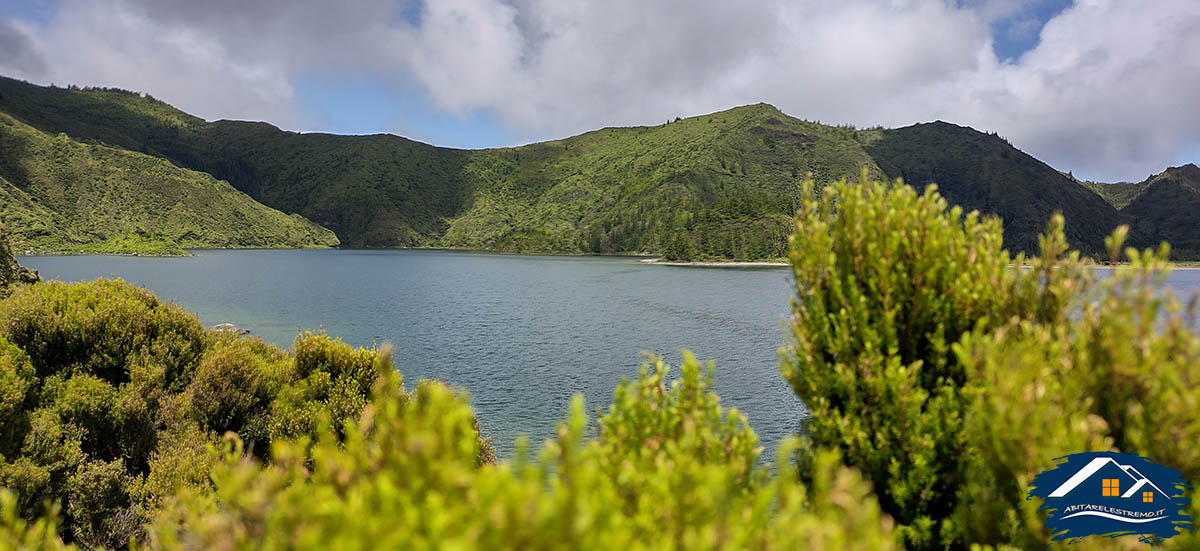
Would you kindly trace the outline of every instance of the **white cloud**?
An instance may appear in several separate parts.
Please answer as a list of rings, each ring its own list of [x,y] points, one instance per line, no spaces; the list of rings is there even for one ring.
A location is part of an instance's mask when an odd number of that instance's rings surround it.
[[[1030,8],[1042,0],[749,0],[742,2],[715,0],[428,0],[415,7],[391,0],[332,3],[319,0],[214,1],[128,0],[102,5],[81,0],[65,0],[47,26],[0,25],[0,50],[22,52],[0,68],[35,81],[106,85],[144,90],[204,117],[264,119],[290,128],[305,124],[292,88],[299,76],[313,70],[371,72],[424,86],[435,108],[452,113],[492,111],[516,134],[548,139],[608,125],[646,124],[768,100],[792,115],[835,123],[902,125],[939,118],[1000,132],[1022,148],[1057,167],[1102,179],[1140,179],[1200,145],[1200,111],[1192,107],[1200,86],[1200,4],[1192,0],[1161,0],[1148,4],[1111,0],[1081,0],[1045,25],[1038,48],[1004,63],[992,53],[991,29],[1004,20],[1009,33],[1031,32]],[[399,14],[416,8],[421,25],[410,25]]]
[[[1042,31],[1040,44],[1021,58],[1020,63],[985,67],[961,84],[958,101],[949,105],[944,113],[967,123],[993,128],[1013,139],[1014,143],[1059,168],[1102,177],[1138,180],[1171,164],[1179,154],[1200,144],[1200,110],[1196,98],[1200,96],[1200,3],[1187,0],[1146,4],[1108,0],[1082,0],[1049,22]]]

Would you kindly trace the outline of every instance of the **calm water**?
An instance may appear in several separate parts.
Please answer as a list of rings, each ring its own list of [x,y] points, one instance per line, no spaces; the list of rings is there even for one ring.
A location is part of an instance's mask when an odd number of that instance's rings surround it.
[[[203,251],[191,258],[157,258],[94,256],[21,258],[22,263],[40,271],[43,278],[76,281],[116,276],[145,287],[197,314],[208,325],[229,321],[281,346],[289,347],[299,330],[320,328],[358,347],[389,341],[409,387],[420,378],[436,378],[468,390],[484,430],[502,455],[509,452],[517,434],[529,434],[535,444],[552,435],[555,423],[566,415],[571,395],[583,393],[590,411],[608,405],[619,379],[636,377],[645,350],[666,356],[676,366],[683,347],[717,363],[715,387],[725,403],[743,410],[770,450],[780,438],[794,432],[806,410],[778,374],[778,348],[785,343],[784,321],[789,309],[789,272],[785,269],[710,269],[644,265],[631,258],[514,256],[433,251],[318,251]]]
[[[797,428],[806,411],[778,374],[777,349],[785,343],[784,320],[789,309],[790,275],[786,269],[710,269],[644,265],[631,258],[514,256],[434,251],[203,251],[191,258],[153,258],[94,256],[22,258],[22,263],[39,270],[44,278],[74,281],[116,276],[147,288],[197,314],[207,325],[230,321],[267,340],[288,348],[299,330],[322,328],[356,346],[392,342],[397,363],[410,385],[420,378],[436,378],[468,390],[482,425],[502,455],[509,453],[517,434],[531,435],[535,444],[552,435],[554,424],[565,416],[571,395],[583,393],[591,410],[609,405],[614,387],[622,377],[636,377],[644,350],[661,354],[677,365],[682,347],[717,363],[716,389],[726,403],[744,411],[769,449]],[[1200,290],[1200,270],[1176,270],[1167,284],[1179,296]]]

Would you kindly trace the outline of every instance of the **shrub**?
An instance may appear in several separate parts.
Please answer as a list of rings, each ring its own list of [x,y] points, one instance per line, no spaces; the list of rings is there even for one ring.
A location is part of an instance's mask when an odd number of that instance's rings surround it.
[[[1010,258],[1000,247],[1000,223],[948,207],[932,187],[920,195],[906,186],[871,183],[851,187],[843,183],[824,189],[818,199],[808,188],[789,252],[797,284],[791,344],[783,359],[783,373],[813,413],[805,432],[814,445],[799,454],[802,467],[822,448],[835,449],[873,481],[883,508],[897,519],[900,542],[912,549],[959,548],[977,544],[1030,549],[1058,545],[1044,529],[1039,500],[1026,500],[1029,482],[1065,454],[1109,450],[1139,453],[1181,470],[1194,483],[1200,476],[1200,457],[1190,443],[1200,436],[1199,395],[1190,382],[1200,377],[1200,342],[1188,311],[1159,289],[1168,248],[1158,252],[1126,250],[1130,264],[1102,283],[1064,242],[1062,217],[1055,216],[1041,240],[1042,256]],[[1122,227],[1108,240],[1115,263],[1126,230]],[[1196,545],[1191,535],[1172,538],[1172,546]],[[1105,547],[1113,542],[1087,540],[1080,548]]]
[[[303,332],[294,342],[296,382],[281,391],[270,407],[269,434],[271,439],[290,438],[313,433],[323,418],[340,419],[351,419],[358,416],[367,402],[376,374],[375,365],[378,360],[378,350],[356,349],[336,339],[331,339],[323,333]]]
[[[60,384],[47,384],[43,389],[42,402],[50,406],[60,418],[62,423],[77,427],[82,431],[82,451],[90,456],[114,457],[119,454],[119,449],[113,436],[116,432],[115,420],[112,414],[118,394],[117,389],[100,378],[87,374],[80,374],[71,377]],[[58,377],[49,379],[54,381]]]
[[[23,351],[0,336],[0,457],[13,454],[20,445],[20,436],[27,430],[23,425],[27,423],[25,412],[29,407],[33,395],[35,372],[28,357]]]
[[[54,509],[32,521],[27,521],[19,514],[20,508],[17,503],[17,499],[11,491],[0,487],[0,548],[15,551],[75,551],[79,548],[64,543],[59,536],[59,527],[57,513]]]
[[[194,378],[185,391],[186,407],[203,426],[220,434],[230,431],[238,431],[244,440],[258,445],[261,452],[266,453],[269,406],[279,393],[282,387],[292,379],[293,367],[288,354],[255,338],[243,338],[227,335],[217,338],[199,363]]]
[[[140,289],[115,280],[76,284],[46,283],[24,288],[0,304],[0,450],[0,485],[13,492],[13,505],[24,518],[34,519],[48,503],[66,505],[62,528],[68,539],[90,546],[122,546],[138,532],[148,513],[168,496],[187,487],[206,493],[212,484],[209,471],[215,460],[208,451],[226,433],[235,434],[259,459],[270,460],[270,437],[313,438],[321,426],[331,426],[336,435],[345,422],[358,417],[368,402],[381,358],[378,350],[356,349],[322,334],[305,333],[297,339],[295,356],[255,338],[206,333],[196,318]],[[479,438],[476,461],[495,462],[487,440]]]
[[[207,343],[205,330],[198,320],[175,305],[162,303],[149,291],[128,285],[120,280],[99,280],[75,285],[52,281],[25,288],[0,304],[0,334],[28,354],[40,378],[66,371],[92,374],[112,384],[129,381],[127,366],[131,354],[147,353],[165,366],[165,382],[169,389],[178,390],[188,379]]]
[[[1064,320],[1075,288],[1082,283],[1076,254],[1060,259],[1066,250],[1061,218],[1054,219],[1043,242],[1043,258],[1010,257],[1002,248],[1002,229],[999,220],[949,207],[932,186],[920,195],[907,186],[866,181],[861,184],[838,183],[816,194],[807,182],[790,245],[789,257],[798,290],[793,302],[792,343],[783,360],[782,373],[811,411],[806,433],[817,446],[840,449],[847,463],[861,469],[874,484],[884,509],[899,521],[899,535],[913,547],[936,546],[955,541],[952,527],[942,524],[956,508],[958,490],[963,484],[964,441],[960,429],[966,404],[961,391],[968,377],[949,347],[968,332],[996,327],[1014,317],[1041,321]],[[1009,268],[1029,262],[1030,271]]]
[[[523,441],[511,462],[478,465],[479,441],[467,400],[437,382],[424,382],[404,393],[393,370],[381,368],[371,402],[357,421],[346,424],[344,440],[326,423],[312,447],[305,439],[274,442],[271,464],[264,466],[246,456],[234,440],[225,448],[213,473],[215,492],[206,494],[186,489],[166,503],[148,529],[151,549],[376,549],[399,548],[517,549],[889,549],[894,546],[889,527],[863,481],[828,454],[818,455],[811,489],[797,483],[793,469],[782,469],[777,478],[758,459],[757,439],[738,413],[721,408],[694,358],[686,354],[680,381],[666,385],[667,367],[658,359],[637,381],[621,383],[594,439],[584,437],[587,423],[582,400],[577,397],[556,438],[546,442],[535,460]]]
[[[82,465],[70,477],[67,484],[67,512],[72,521],[75,540],[90,548],[123,546],[135,535],[140,524],[137,514],[131,509],[128,492],[129,476],[120,459],[112,461],[90,461]]]
[[[1054,466],[1054,458],[1077,452],[1110,450],[1137,453],[1179,470],[1193,484],[1200,479],[1200,450],[1194,444],[1200,437],[1200,390],[1192,383],[1200,378],[1200,338],[1196,333],[1194,308],[1188,312],[1171,294],[1157,291],[1166,273],[1167,249],[1158,252],[1127,250],[1130,266],[1117,268],[1071,324],[1043,325],[1016,321],[991,334],[971,335],[955,348],[977,383],[965,431],[973,452],[968,467],[969,483],[962,492],[960,521],[971,541],[990,543],[1007,542],[1027,548],[1047,546],[1053,535],[1043,530],[1037,502],[1024,499],[1025,487],[1038,473]],[[1199,543],[1193,532],[1169,539],[1173,547],[1190,548]],[[1109,243],[1114,258],[1121,243],[1122,231]],[[1193,501],[1193,519],[1200,510]]]

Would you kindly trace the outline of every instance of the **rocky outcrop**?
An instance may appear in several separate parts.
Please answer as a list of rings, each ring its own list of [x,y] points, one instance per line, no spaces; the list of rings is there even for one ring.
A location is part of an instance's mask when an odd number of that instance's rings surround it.
[[[6,235],[0,229],[0,298],[8,295],[13,285],[27,283],[35,283],[41,279],[36,271],[20,266],[17,262],[10,248]]]

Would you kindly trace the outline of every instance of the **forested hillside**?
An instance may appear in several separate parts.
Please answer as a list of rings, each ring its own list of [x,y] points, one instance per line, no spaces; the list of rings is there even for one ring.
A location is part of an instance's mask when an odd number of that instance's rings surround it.
[[[1133,228],[1131,241],[1140,246],[1151,246],[1164,239],[1171,244],[1175,258],[1200,259],[1200,168],[1193,163],[1181,166],[1170,168],[1139,183],[1126,183],[1110,184],[1090,183],[1089,187],[1096,190],[1111,203],[1128,219]]]
[[[918,188],[935,181],[948,199],[962,207],[1000,216],[1005,222],[1006,246],[1029,252],[1053,211],[1064,212],[1070,243],[1090,255],[1103,250],[1103,236],[1128,217],[1094,191],[1011,146],[999,136],[940,122],[889,130],[836,127],[795,119],[764,103],[647,127],[606,128],[566,139],[511,148],[468,150],[441,148],[390,135],[350,136],[293,133],[259,122],[203,121],[146,95],[111,89],[49,88],[0,77],[0,112],[49,134],[148,154],[225,181],[261,203],[330,228],[347,247],[436,246],[513,252],[661,254],[672,259],[773,259],[783,255],[789,219],[797,205],[797,183],[810,172],[819,186],[843,178],[856,180],[864,169],[870,177],[902,178]],[[63,213],[36,199],[23,206],[22,216],[34,223]],[[1130,241],[1147,244],[1164,238],[1163,227],[1136,223]],[[1166,202],[1160,206],[1187,221],[1196,215]],[[4,150],[5,159],[25,159],[23,152]],[[94,235],[66,235],[67,241],[94,240]],[[1183,246],[1177,256],[1198,254]],[[182,234],[165,226],[153,231]]]
[[[939,121],[884,131],[882,137],[866,148],[889,178],[902,178],[911,185],[922,188],[926,183],[937,182],[940,191],[951,203],[999,215],[1004,221],[1004,239],[1007,246],[1023,251],[1036,251],[1038,244],[1037,238],[1054,212],[1061,212],[1067,221],[1066,234],[1071,244],[1087,254],[1103,251],[1103,240],[1121,220],[1116,210],[1097,195],[1038,160],[1018,150],[998,136]]]
[[[51,135],[0,112],[0,216],[17,250],[173,254],[183,253],[183,248],[274,247],[336,246],[338,242],[333,233],[295,215],[288,215],[263,205],[211,175],[178,167],[167,160],[99,143],[83,143],[63,133]]]

